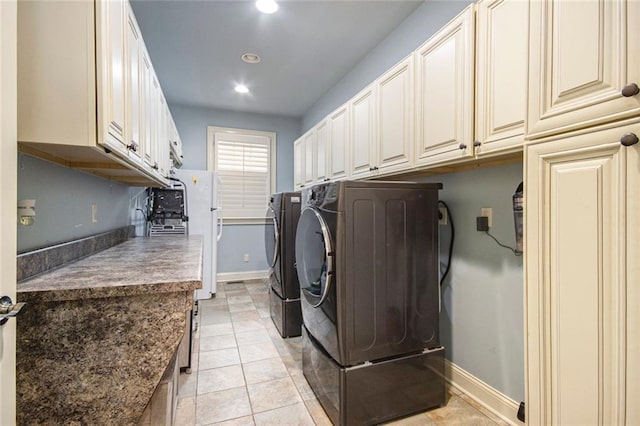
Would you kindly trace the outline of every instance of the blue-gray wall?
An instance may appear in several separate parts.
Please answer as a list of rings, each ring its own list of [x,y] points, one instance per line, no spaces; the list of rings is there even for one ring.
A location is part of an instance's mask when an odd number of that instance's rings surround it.
[[[479,215],[481,207],[493,207],[494,226],[491,230],[501,241],[514,245],[514,235],[511,196],[522,179],[522,164],[517,164],[438,176],[421,180],[444,183],[441,198],[450,205],[456,226],[456,241],[450,273],[443,288],[443,308],[441,316],[441,332],[448,359],[478,378],[516,401],[524,400],[523,270],[521,258],[498,246],[487,236],[475,230],[475,217]],[[345,102],[389,68],[414,50],[473,1],[466,0],[454,1],[441,1],[427,0],[336,85],[315,103],[305,114],[302,121],[303,132],[312,127],[330,112]],[[446,254],[446,249],[442,247],[441,256]]]
[[[493,211],[493,225],[490,229],[491,234],[504,244],[514,247],[515,237],[512,207],[512,196],[523,177],[521,163],[431,177],[417,180],[444,183],[440,198],[449,205],[455,225],[455,242],[450,271],[442,289],[441,335],[448,359],[457,365],[516,401],[524,400],[523,258],[514,256],[511,251],[498,246],[488,235],[476,231],[476,219],[482,207],[491,207]],[[449,229],[441,226],[441,259],[447,256]]]
[[[380,43],[351,71],[324,95],[304,114],[302,126],[303,131],[310,129],[334,109],[343,104],[392,66],[418,47],[467,6],[475,1],[463,0],[427,0],[415,12],[408,17],[388,36]]]
[[[276,192],[292,190],[293,184],[293,141],[301,134],[300,120],[296,118],[204,108],[170,105],[171,111],[183,144],[184,163],[182,169],[207,170],[207,126],[227,127],[276,132]],[[257,271],[266,271],[268,267],[264,251],[264,225],[224,225],[222,238],[218,246],[218,273]],[[243,262],[243,254],[249,254],[249,262]]]
[[[129,225],[129,187],[104,179],[45,161],[20,153],[18,157],[18,199],[36,199],[36,217],[34,225],[25,227],[18,224],[17,239],[18,253],[103,232],[124,226]],[[97,223],[91,223],[91,204],[97,204]]]

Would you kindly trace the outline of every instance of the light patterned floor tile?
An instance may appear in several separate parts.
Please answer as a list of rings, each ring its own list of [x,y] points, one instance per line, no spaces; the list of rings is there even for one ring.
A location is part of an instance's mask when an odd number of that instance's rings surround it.
[[[279,357],[279,355],[273,344],[274,343],[269,342],[259,343],[260,344],[248,345],[239,347],[240,355],[242,363],[247,363],[261,360],[270,358]]]
[[[263,329],[259,330],[255,330],[237,333],[236,334],[236,339],[238,346],[243,346],[260,343],[271,342],[271,339],[267,331]]]
[[[297,403],[303,403],[293,383],[290,378],[285,378],[276,380],[249,385],[247,387],[249,394],[252,409],[254,414],[283,407]]]
[[[199,370],[204,370],[240,364],[240,357],[237,348],[227,348],[218,350],[200,353],[200,357]]]
[[[285,425],[308,426],[315,426],[314,422],[304,404],[300,403],[297,404],[255,414],[254,417],[256,426],[276,426]]]
[[[245,379],[248,385],[267,381],[289,377],[286,367],[280,358],[272,358],[243,364]]]
[[[232,348],[237,346],[234,334],[229,335],[209,336],[200,338],[200,352],[205,352],[222,349]]]
[[[197,396],[196,401],[196,423],[200,425],[206,425],[251,415],[251,407],[248,396],[246,387],[242,386],[234,389],[229,389],[224,391],[209,393]]]
[[[207,370],[202,370],[198,372],[197,394],[200,395],[202,394],[240,387],[245,385],[244,377],[242,368],[239,364],[234,366],[223,367]]]

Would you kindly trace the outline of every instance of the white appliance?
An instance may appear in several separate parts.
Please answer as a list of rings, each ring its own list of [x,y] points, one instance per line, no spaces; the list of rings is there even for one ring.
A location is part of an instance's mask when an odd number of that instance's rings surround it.
[[[202,235],[204,240],[203,265],[203,288],[196,291],[196,300],[210,299],[216,291],[217,259],[217,244],[221,237],[223,228],[222,219],[222,208],[220,204],[221,198],[220,192],[221,188],[219,175],[214,172],[199,170],[184,170],[180,169],[172,172],[173,177],[181,182],[174,182],[174,187],[179,187],[179,183],[183,184],[186,190],[185,199],[185,213],[188,218],[187,225],[187,234],[192,235]]]

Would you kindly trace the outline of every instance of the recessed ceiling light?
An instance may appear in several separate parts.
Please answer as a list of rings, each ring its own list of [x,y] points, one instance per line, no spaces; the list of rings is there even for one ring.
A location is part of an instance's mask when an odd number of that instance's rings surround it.
[[[242,55],[242,60],[247,63],[254,64],[258,64],[261,60],[260,56],[256,54],[250,53],[246,53]]]
[[[277,11],[279,7],[275,0],[257,0],[255,4],[259,11],[266,14],[271,14]]]
[[[242,84],[239,84],[235,86],[235,91],[242,94],[245,94],[249,92],[249,88],[246,86]]]

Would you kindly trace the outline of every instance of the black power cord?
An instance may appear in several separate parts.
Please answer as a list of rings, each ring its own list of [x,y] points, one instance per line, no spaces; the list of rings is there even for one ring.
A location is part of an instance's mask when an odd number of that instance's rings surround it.
[[[451,230],[451,235],[449,247],[448,251],[448,255],[447,264],[443,274],[440,280],[440,286],[442,286],[449,272],[450,268],[453,250],[455,235],[455,228],[453,218],[451,214],[450,210],[445,201],[439,200],[438,203],[444,207],[446,211]]]
[[[487,231],[484,231],[486,235],[490,237],[501,247],[511,250],[514,255],[517,256],[522,256],[523,252],[520,251],[514,248],[509,246],[502,243],[495,237]]]

